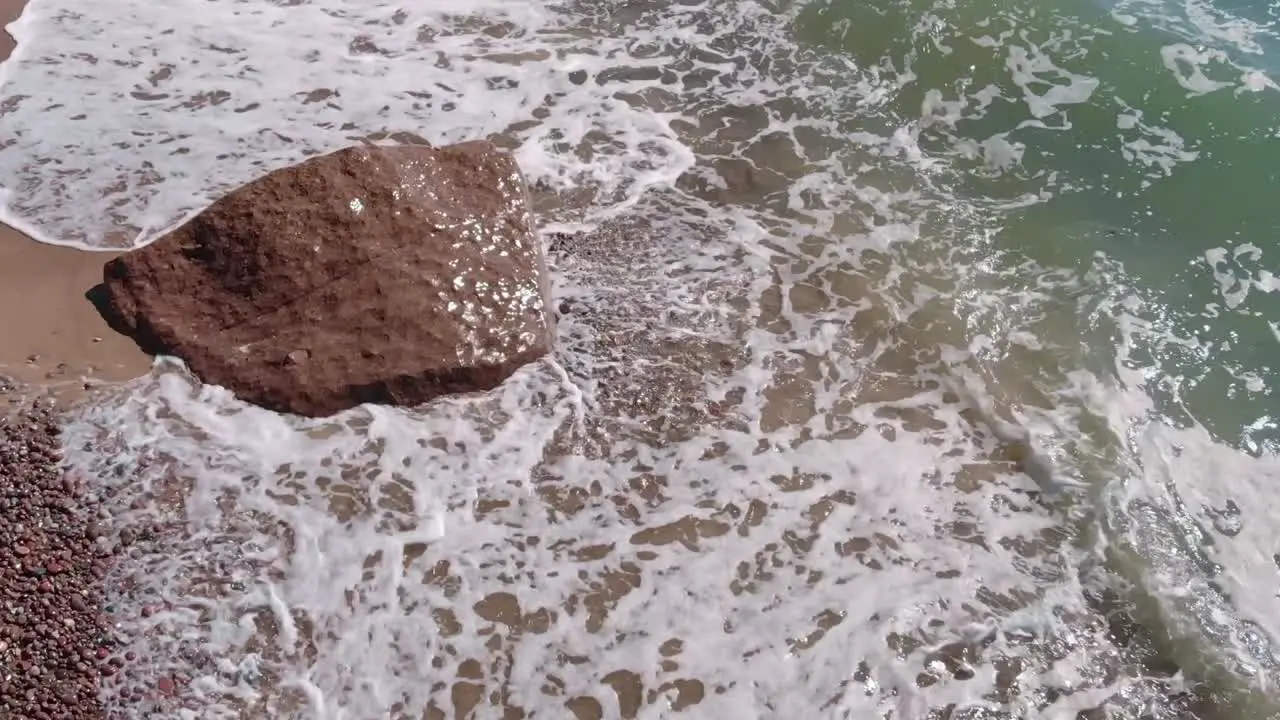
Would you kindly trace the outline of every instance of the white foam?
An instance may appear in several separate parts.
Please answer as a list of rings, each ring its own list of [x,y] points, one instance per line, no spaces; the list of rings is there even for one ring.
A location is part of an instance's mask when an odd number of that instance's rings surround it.
[[[1280,463],[1273,457],[1254,458],[1214,440],[1202,427],[1179,430],[1160,423],[1150,426],[1141,438],[1145,473],[1127,488],[1131,498],[1158,498],[1169,515],[1197,525],[1205,544],[1199,548],[1216,567],[1209,579],[1168,573],[1155,582],[1155,591],[1174,604],[1183,593],[1218,594],[1231,608],[1213,619],[1209,631],[1226,633],[1228,646],[1240,648],[1240,661],[1257,675],[1262,690],[1275,692],[1274,683],[1280,679],[1280,656],[1275,655],[1274,638],[1280,637],[1280,626],[1273,611],[1278,583],[1270,580],[1278,573],[1272,520],[1278,510],[1273,487],[1280,477]],[[1209,482],[1209,478],[1223,478],[1230,482]]]
[[[213,618],[167,626],[192,636],[227,669],[192,680],[206,709],[249,698],[260,673],[279,684],[267,701],[274,717],[343,718],[418,717],[431,702],[449,711],[449,686],[468,661],[479,661],[487,688],[509,691],[509,704],[555,715],[572,696],[591,695],[609,710],[617,701],[600,679],[613,670],[628,669],[650,690],[683,679],[705,689],[698,713],[710,717],[770,717],[813,712],[834,692],[832,711],[919,713],[943,703],[976,703],[995,680],[989,667],[963,682],[943,675],[924,693],[913,678],[941,661],[919,659],[956,640],[970,645],[1001,626],[999,596],[1035,591],[1034,578],[1070,577],[1003,544],[1052,527],[1017,509],[1018,487],[997,483],[966,497],[954,494],[950,480],[969,460],[939,434],[887,436],[880,431],[758,451],[759,431],[715,430],[675,447],[627,446],[625,462],[570,457],[543,465],[543,449],[575,407],[554,374],[535,367],[483,401],[449,402],[422,414],[367,408],[337,419],[338,434],[319,439],[316,429],[335,427],[334,421],[301,423],[235,403],[224,391],[193,389],[177,370],[164,369],[133,410],[100,409],[77,433],[129,418],[124,442],[105,463],[126,462],[121,503],[143,495],[164,472],[158,465],[136,477],[130,456],[177,457],[195,485],[185,511],[189,536],[135,582],[181,609],[195,602],[189,578],[219,567],[236,567],[240,589],[203,608]],[[347,522],[332,516],[336,486],[325,482],[351,467],[369,476],[367,506]],[[548,612],[540,632],[514,632],[481,604],[497,591],[515,596],[524,619]],[[645,504],[634,494],[636,467],[654,468],[663,484],[661,502]],[[281,646],[249,650],[251,618],[275,617]],[[280,687],[302,688],[312,704],[305,716],[289,710]],[[839,690],[864,662],[878,691]],[[925,645],[898,658],[883,647],[890,632]],[[643,539],[673,522],[690,524],[666,545]],[[576,492],[585,504],[576,512],[555,511],[555,496]],[[1071,688],[1085,681],[1052,674],[1028,683]],[[658,649],[674,637],[684,641],[684,652],[667,663]],[[1017,628],[1050,609],[1028,608],[1010,621]],[[990,652],[1020,652],[1000,638]],[[1035,620],[1050,635],[1061,630],[1055,621]],[[87,462],[105,470],[101,446]],[[585,667],[566,662],[569,655],[590,658]],[[440,562],[450,563],[447,581],[437,576]],[[306,617],[305,638],[290,617]],[[1011,503],[1007,510],[991,513],[992,503]],[[926,466],[940,482],[919,475]]]
[[[1171,128],[1161,126],[1147,121],[1142,111],[1128,106],[1121,101],[1123,109],[1117,116],[1117,126],[1127,138],[1121,149],[1125,161],[1148,168],[1147,178],[1140,186],[1144,188],[1162,178],[1170,177],[1180,164],[1191,163],[1200,157],[1200,152],[1188,148],[1187,140]]]
[[[510,0],[453,1],[402,11],[376,4],[236,2],[209,7],[199,2],[152,3],[124,0],[87,7],[55,0],[30,3],[14,30],[20,46],[0,74],[7,97],[6,127],[12,142],[0,156],[5,219],[45,241],[91,248],[148,241],[235,185],[313,152],[328,151],[374,132],[411,132],[438,143],[504,133],[522,140],[518,158],[532,179],[560,187],[589,180],[599,185],[602,197],[624,200],[680,174],[689,158],[666,127],[671,117],[616,97],[649,85],[614,76],[605,89],[593,80],[627,42],[580,32],[556,9]],[[554,126],[527,123],[540,110],[556,109]],[[585,69],[593,81],[576,86],[568,74]],[[592,145],[594,160],[580,160],[571,149]],[[46,175],[29,167],[55,164],[59,172]],[[36,37],[59,38],[47,52]]]
[[[1122,24],[1133,26],[1140,22],[1169,34],[1182,41],[1168,44],[1161,51],[1164,63],[1180,84],[1194,97],[1234,85],[1236,94],[1276,87],[1266,71],[1252,65],[1280,40],[1276,21],[1260,22],[1205,0],[1183,0],[1179,3],[1160,0],[1119,0],[1112,15]],[[1215,72],[1215,65],[1231,68],[1227,73]]]
[[[1066,71],[1053,62],[1049,55],[1037,47],[1025,47],[1014,45],[1009,47],[1009,56],[1007,63],[1013,82],[1021,88],[1032,117],[1039,119],[1059,112],[1062,105],[1086,103],[1100,83],[1096,78]],[[1036,85],[1047,85],[1048,89],[1039,94],[1032,89]],[[1066,82],[1053,82],[1060,79]]]
[[[1135,560],[1127,570],[1151,595],[1174,642],[1185,643],[1174,655],[1203,674],[1206,666],[1224,667],[1248,688],[1235,710],[1245,716],[1268,716],[1275,711],[1275,684],[1280,678],[1280,659],[1275,650],[1280,631],[1267,608],[1274,604],[1274,584],[1260,579],[1275,574],[1274,536],[1266,519],[1272,517],[1272,487],[1280,469],[1273,446],[1260,447],[1246,436],[1244,444],[1259,454],[1251,455],[1214,436],[1179,397],[1191,384],[1161,365],[1169,350],[1149,355],[1149,347],[1176,347],[1211,361],[1213,349],[1178,336],[1175,317],[1127,289],[1111,264],[1102,275],[1118,282],[1106,308],[1125,336],[1117,355],[1116,375],[1121,387],[1109,387],[1090,378],[1078,386],[1090,412],[1103,419],[1114,435],[1124,439],[1130,453],[1112,469],[1118,480],[1105,486],[1112,545]],[[1258,248],[1245,244],[1229,254],[1224,248],[1207,254],[1221,284],[1221,267],[1228,256],[1258,260]],[[1157,408],[1155,394],[1172,395],[1178,426]],[[1266,430],[1272,424],[1260,417],[1254,430]]]
[[[1192,95],[1202,95],[1230,86],[1229,82],[1212,80],[1204,71],[1214,63],[1227,63],[1228,57],[1223,51],[1211,49],[1199,50],[1185,43],[1176,43],[1162,47],[1161,54],[1165,67],[1173,74],[1178,83]]]
[[[1229,251],[1223,247],[1212,248],[1204,253],[1204,257],[1224,306],[1230,310],[1243,310],[1252,292],[1273,293],[1280,289],[1274,273],[1267,269],[1258,267],[1263,254],[1261,249],[1252,243],[1241,243]]]

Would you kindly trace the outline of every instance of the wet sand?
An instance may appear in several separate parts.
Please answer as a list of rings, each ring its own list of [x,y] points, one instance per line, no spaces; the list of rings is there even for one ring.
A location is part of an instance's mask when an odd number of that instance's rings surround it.
[[[20,15],[22,9],[25,4],[25,0],[0,0],[0,26],[6,26]],[[7,32],[0,32],[0,62],[7,58],[14,48],[14,40]]]
[[[123,381],[146,373],[152,361],[129,340],[109,329],[84,294],[101,280],[101,266],[113,255],[40,244],[6,226],[0,225],[0,373],[36,390],[48,390],[69,403],[82,395],[87,384]],[[24,3],[20,0],[0,0],[0,25],[7,25],[19,16]],[[7,59],[15,44],[7,32],[0,34],[0,61]]]
[[[101,280],[102,265],[111,255],[40,244],[0,224],[0,356],[0,373],[32,387],[46,388],[69,400],[83,390],[86,383],[123,381],[146,373],[152,361],[129,339],[110,330],[84,294]]]

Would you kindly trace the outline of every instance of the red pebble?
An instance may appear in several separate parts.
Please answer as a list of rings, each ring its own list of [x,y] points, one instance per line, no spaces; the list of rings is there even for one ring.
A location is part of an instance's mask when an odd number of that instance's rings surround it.
[[[104,659],[108,657],[109,653],[106,648],[99,648],[96,652],[97,657],[100,659]]]
[[[161,692],[170,693],[174,692],[175,686],[174,681],[168,677],[164,677],[159,679],[157,686]]]

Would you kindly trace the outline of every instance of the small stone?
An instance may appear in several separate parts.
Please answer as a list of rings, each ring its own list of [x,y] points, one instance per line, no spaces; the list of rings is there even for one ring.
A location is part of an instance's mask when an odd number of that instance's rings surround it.
[[[101,670],[95,666],[92,648],[99,635],[110,630],[105,619],[88,613],[90,592],[96,592],[98,580],[85,567],[94,550],[82,519],[110,510],[82,491],[82,485],[60,469],[60,429],[52,414],[53,406],[46,397],[10,408],[10,418],[0,420],[0,555],[8,560],[0,564],[0,690],[0,719],[65,720],[106,717],[96,698]]]
[[[570,72],[568,76],[571,83],[578,85],[582,85],[587,81],[588,73],[584,70],[576,70]]]
[[[160,691],[166,693],[171,693],[174,691],[175,687],[174,681],[168,677],[162,677],[157,681],[157,686]]]

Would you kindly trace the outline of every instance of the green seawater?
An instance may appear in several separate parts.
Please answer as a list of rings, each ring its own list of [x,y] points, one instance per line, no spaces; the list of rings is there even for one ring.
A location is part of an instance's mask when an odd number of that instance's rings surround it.
[[[982,338],[981,372],[1003,378],[1009,404],[1044,408],[1062,417],[1057,468],[1082,488],[1066,510],[1081,544],[1097,543],[1109,571],[1131,583],[1127,600],[1170,660],[1214,698],[1187,717],[1263,718],[1277,713],[1269,678],[1276,660],[1263,630],[1233,614],[1244,591],[1268,597],[1277,579],[1272,547],[1249,546],[1238,568],[1214,554],[1213,548],[1237,541],[1240,518],[1266,523],[1265,506],[1280,490],[1273,456],[1279,447],[1280,291],[1280,205],[1274,192],[1280,165],[1280,93],[1272,81],[1280,62],[1273,3],[1109,3],[1084,0],[1037,3],[914,0],[875,2],[839,1],[810,3],[800,14],[795,31],[803,43],[828,57],[834,77],[860,87],[841,122],[845,132],[903,136],[903,147],[878,150],[915,159],[919,192],[933,198],[925,215],[926,240],[915,255],[926,275],[949,286],[950,313],[966,326],[965,339]],[[1144,439],[1153,425],[1200,431],[1213,442],[1200,446],[1173,443],[1158,453]],[[1139,411],[1111,411],[1129,397],[1150,403]],[[1234,498],[1217,511],[1188,497]],[[1080,380],[1113,388],[1089,400]],[[1224,645],[1239,652],[1224,661]],[[1128,425],[1112,420],[1129,412]]]
[[[1280,297],[1265,291],[1267,269],[1276,267],[1280,213],[1273,189],[1280,166],[1280,94],[1270,82],[1268,67],[1280,62],[1269,18],[1276,10],[1261,3],[1227,5],[1154,3],[1131,6],[1086,1],[1045,3],[927,2],[815,2],[805,9],[796,31],[805,41],[878,76],[891,88],[877,107],[861,106],[859,122],[892,126],[910,122],[919,128],[918,145],[929,157],[946,159],[939,182],[982,216],[965,231],[990,237],[985,249],[1011,268],[1031,260],[1044,270],[1066,268],[1083,272],[1101,262],[1111,269],[1105,280],[1145,300],[1159,333],[1179,338],[1177,344],[1153,336],[1139,351],[1167,378],[1152,388],[1168,414],[1192,414],[1222,440],[1259,452],[1276,442],[1277,402],[1272,390],[1280,363],[1280,345],[1270,324],[1280,320]],[[1088,347],[1077,360],[1112,350],[1102,336],[1090,343],[1090,333],[1114,334],[1106,320],[1082,306],[1072,327],[1057,327],[1065,344],[1074,336]]]

